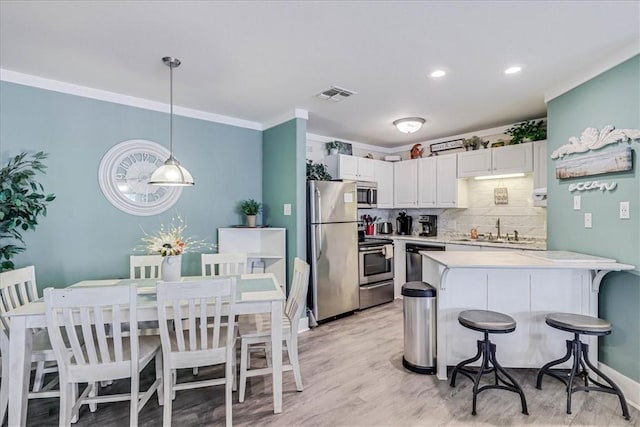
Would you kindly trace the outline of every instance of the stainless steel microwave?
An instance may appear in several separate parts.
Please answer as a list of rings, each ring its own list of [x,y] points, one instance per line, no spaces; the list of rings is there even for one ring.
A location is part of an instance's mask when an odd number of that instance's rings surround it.
[[[360,181],[356,182],[357,192],[357,208],[377,208],[377,199],[378,191],[376,182]]]

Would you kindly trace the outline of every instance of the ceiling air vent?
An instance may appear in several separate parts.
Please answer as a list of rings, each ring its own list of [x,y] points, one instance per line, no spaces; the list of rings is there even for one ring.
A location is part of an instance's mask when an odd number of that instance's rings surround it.
[[[346,89],[335,86],[331,86],[330,88],[322,92],[317,94],[316,97],[331,102],[338,102],[351,96],[357,94],[356,92]]]

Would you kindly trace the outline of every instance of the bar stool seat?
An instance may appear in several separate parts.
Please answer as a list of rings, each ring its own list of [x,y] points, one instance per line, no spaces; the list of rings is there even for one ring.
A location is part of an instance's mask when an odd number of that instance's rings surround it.
[[[602,336],[611,334],[612,326],[608,321],[595,317],[569,313],[550,313],[545,316],[545,322],[551,327],[575,334],[573,340],[566,340],[567,352],[563,357],[545,364],[539,371],[537,376],[536,387],[541,390],[542,380],[545,374],[557,379],[566,385],[567,393],[567,414],[571,414],[571,404],[572,394],[577,391],[599,391],[617,395],[620,401],[624,418],[629,421],[630,417],[626,401],[622,392],[615,383],[592,364],[589,358],[589,345],[580,341],[580,335]],[[567,361],[573,357],[572,369],[551,369],[554,367]],[[603,384],[590,377],[587,366],[602,380],[608,384]],[[573,385],[576,377],[583,380],[584,386]],[[596,384],[590,386],[589,382]]]
[[[518,383],[498,362],[495,357],[496,347],[488,338],[488,333],[510,333],[516,329],[516,322],[512,317],[502,313],[484,310],[467,310],[459,313],[458,320],[461,325],[472,330],[483,332],[485,339],[477,341],[478,351],[475,356],[459,363],[452,371],[451,386],[455,387],[456,376],[459,372],[474,382],[473,391],[472,415],[476,415],[477,394],[487,389],[499,389],[511,391],[519,394],[522,406],[522,413],[528,415],[526,400],[522,389]],[[490,384],[479,387],[479,383],[482,375],[494,373],[494,384]],[[474,369],[466,366],[482,358],[480,368]]]

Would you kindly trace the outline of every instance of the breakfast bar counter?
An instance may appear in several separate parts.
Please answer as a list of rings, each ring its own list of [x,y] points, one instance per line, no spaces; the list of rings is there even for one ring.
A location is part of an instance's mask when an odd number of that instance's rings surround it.
[[[423,251],[423,280],[437,288],[437,377],[442,380],[447,379],[447,366],[452,366],[476,353],[476,340],[481,338],[481,334],[462,327],[457,320],[459,312],[468,309],[479,309],[497,311],[510,315],[517,321],[515,333],[492,336],[500,351],[500,360],[505,367],[538,368],[547,362],[563,355],[566,351],[565,340],[572,338],[569,334],[549,327],[545,323],[545,315],[550,312],[565,312],[598,316],[598,293],[601,280],[610,271],[633,270],[635,266],[618,263],[611,259],[563,251],[519,251],[493,252],[461,251],[435,252]],[[590,359],[597,362],[597,337],[588,337]]]

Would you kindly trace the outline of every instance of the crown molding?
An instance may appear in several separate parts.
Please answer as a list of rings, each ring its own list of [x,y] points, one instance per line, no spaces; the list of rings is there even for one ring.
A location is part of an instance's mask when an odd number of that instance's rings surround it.
[[[4,69],[0,69],[0,80],[8,82],[67,94],[104,101],[144,109],[166,113],[170,111],[169,104],[121,94],[87,87]],[[262,131],[264,126],[260,123],[236,118],[202,111],[174,105],[174,114],[206,121]]]
[[[389,154],[399,151],[395,148],[383,147],[340,138],[331,137],[325,136],[309,133],[307,133],[307,139],[308,141],[324,143],[337,140],[348,143],[357,148],[369,151],[375,151],[379,153]]]
[[[630,43],[614,53],[593,64],[593,66],[585,69],[575,75],[571,78],[551,88],[546,91],[544,99],[546,103],[556,98],[616,66],[637,55],[640,54],[640,41],[637,40]]]
[[[296,108],[292,112],[286,113],[274,119],[263,125],[261,130],[266,130],[296,118],[307,120],[309,119],[309,115],[308,111],[304,109]]]

